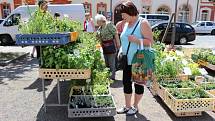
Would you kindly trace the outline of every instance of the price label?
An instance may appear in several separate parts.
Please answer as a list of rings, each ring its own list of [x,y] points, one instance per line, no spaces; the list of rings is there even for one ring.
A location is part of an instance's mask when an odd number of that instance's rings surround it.
[[[213,48],[212,51],[213,55],[215,55],[215,48]]]
[[[192,75],[192,72],[190,68],[188,67],[184,67],[183,70],[184,70],[184,74],[187,75]]]
[[[199,68],[200,73],[203,75],[207,75],[209,73],[203,68]]]
[[[176,55],[180,56],[184,56],[184,53],[181,51],[176,50]]]
[[[188,64],[187,60],[183,59],[182,62],[182,64],[187,65]]]

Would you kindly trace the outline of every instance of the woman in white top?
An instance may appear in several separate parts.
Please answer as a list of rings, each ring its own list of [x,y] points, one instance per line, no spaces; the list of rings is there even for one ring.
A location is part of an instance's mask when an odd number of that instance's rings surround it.
[[[85,16],[84,27],[84,31],[89,32],[95,32],[95,26],[92,18],[91,18],[89,13],[86,13]]]

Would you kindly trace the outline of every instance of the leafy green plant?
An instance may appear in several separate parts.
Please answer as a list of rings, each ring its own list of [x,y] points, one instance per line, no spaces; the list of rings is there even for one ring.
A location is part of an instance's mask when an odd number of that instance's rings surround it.
[[[95,102],[96,102],[98,108],[99,108],[102,107],[100,108],[107,107],[114,107],[114,104],[111,96],[98,96],[95,98]]]
[[[188,66],[191,70],[193,76],[197,76],[202,74],[200,72],[199,69],[199,65],[196,63],[191,62],[191,63],[188,64]]]
[[[206,90],[211,90],[215,89],[215,83],[204,83],[200,85],[202,86],[201,87]]]
[[[28,22],[21,22],[19,26],[19,31],[23,34],[47,34],[60,33],[71,32],[75,31],[82,32],[80,31],[84,29],[83,28],[80,22],[73,21],[68,18],[58,19],[56,19],[48,12],[45,13],[39,10],[41,9],[37,8],[36,12],[29,18]]]
[[[171,94],[177,99],[189,99],[204,98],[209,98],[209,95],[201,88],[198,87],[189,91],[187,90],[188,91],[183,91],[179,89],[170,89],[170,94]]]
[[[108,95],[109,92],[108,87],[110,85],[93,85],[92,92],[93,95]]]
[[[109,70],[107,68],[103,70],[103,71],[95,69],[92,71],[92,84],[95,85],[106,85],[112,82],[111,81],[109,78],[109,74],[110,76]]]
[[[214,65],[215,65],[215,56],[212,52],[212,50],[208,49],[197,49],[199,50],[195,50],[194,55],[195,55],[199,58],[197,59],[200,59],[204,61],[208,62]]]
[[[190,81],[170,81],[172,82],[166,81],[161,81],[159,82],[163,87],[168,88],[194,88],[194,84]]]
[[[153,39],[156,41],[160,41],[160,37],[161,31],[157,30],[153,32]]]

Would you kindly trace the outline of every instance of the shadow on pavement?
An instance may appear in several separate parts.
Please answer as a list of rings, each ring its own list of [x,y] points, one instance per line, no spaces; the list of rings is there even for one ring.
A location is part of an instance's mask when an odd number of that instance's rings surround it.
[[[43,107],[41,107],[37,115],[37,120],[35,121],[115,121],[113,117],[101,118],[68,118],[68,114],[67,112],[68,110],[66,106],[64,107],[47,107],[47,111],[45,114]],[[61,91],[60,89],[61,95],[61,103],[64,104],[68,104],[70,88],[70,82],[66,81],[62,81],[61,83],[60,81]],[[56,103],[57,103],[58,98],[57,95],[57,85],[55,85],[55,86],[48,96],[47,99],[47,103],[51,104]]]
[[[146,117],[139,113],[135,114],[137,115],[131,116],[126,116],[126,121],[151,121],[146,118]]]
[[[27,90],[36,89],[37,89],[38,92],[42,92],[42,79],[38,78],[38,79],[34,81],[31,85],[23,89]],[[53,80],[45,80],[45,87],[51,84]],[[44,89],[47,90],[47,88]]]
[[[31,59],[30,57],[26,57],[21,60],[18,60],[13,63],[10,64],[4,67],[0,67],[1,68],[0,75],[0,81],[4,80],[6,78],[11,81],[18,78],[24,78],[22,77],[26,74],[23,73],[28,72],[33,70],[33,69],[38,67],[38,61],[35,59]]]
[[[123,87],[123,83],[122,80],[114,80],[114,82],[110,84],[110,87],[113,88],[119,88]]]
[[[156,99],[157,103],[159,103],[162,107],[167,113],[172,120],[175,121],[215,121],[215,119],[208,114],[209,113],[204,112],[203,111],[202,116],[185,117],[176,117],[174,113],[167,107],[161,99],[160,97],[153,97]]]

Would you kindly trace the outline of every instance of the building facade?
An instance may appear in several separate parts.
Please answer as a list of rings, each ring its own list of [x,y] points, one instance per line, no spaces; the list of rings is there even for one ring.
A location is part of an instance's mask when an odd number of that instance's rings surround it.
[[[205,21],[215,21],[215,2],[211,2],[214,0],[201,0],[200,9],[199,21],[200,20]]]
[[[178,0],[177,15],[177,21],[191,23],[198,20],[209,20],[214,21],[215,19],[215,2],[210,2],[210,0]],[[109,19],[114,21],[115,23],[121,19],[121,15],[119,15],[115,9],[119,4],[127,0],[47,0],[52,4],[79,4],[83,4],[85,8],[85,12],[86,12],[90,13],[93,18],[97,13],[105,15]],[[177,0],[132,0],[137,7],[139,11],[139,13],[152,13],[167,14],[171,15],[175,10],[175,1]],[[27,4],[31,5],[37,3],[37,0],[0,0],[0,18],[4,18],[15,8],[21,5]]]
[[[13,0],[0,0],[0,19],[2,18],[6,18],[10,13],[12,9],[13,10],[14,5],[13,4]]]
[[[127,1],[125,0],[80,0],[72,0],[72,3],[83,3],[85,6],[87,12],[92,13],[90,14],[94,17],[97,13],[103,13],[103,14],[108,16],[112,15],[111,19],[114,20],[114,24],[115,23],[120,20],[121,20],[121,15],[119,15],[115,9],[116,7],[124,1]],[[152,13],[167,14],[171,15],[175,10],[175,0],[132,0],[132,1],[136,6],[140,14],[141,13]],[[198,20],[199,16],[198,11],[199,11],[200,1],[198,0],[178,0],[178,6],[177,11],[178,9],[177,17],[177,21],[189,23],[191,23],[197,20]]]

